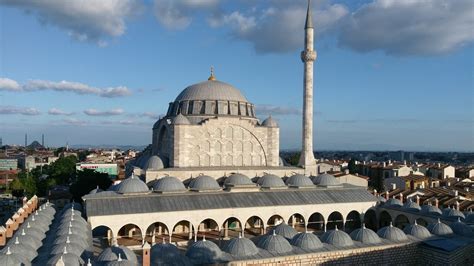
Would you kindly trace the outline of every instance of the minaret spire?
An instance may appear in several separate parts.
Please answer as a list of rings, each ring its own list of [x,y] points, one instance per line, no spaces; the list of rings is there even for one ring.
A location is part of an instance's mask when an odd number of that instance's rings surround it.
[[[311,1],[308,0],[308,6],[305,27],[305,49],[301,53],[301,58],[304,64],[304,93],[303,106],[302,145],[302,150],[299,162],[299,166],[300,166],[306,169],[314,167],[315,170],[316,163],[313,152],[313,64],[316,59],[316,52],[314,49],[314,33],[311,8]]]

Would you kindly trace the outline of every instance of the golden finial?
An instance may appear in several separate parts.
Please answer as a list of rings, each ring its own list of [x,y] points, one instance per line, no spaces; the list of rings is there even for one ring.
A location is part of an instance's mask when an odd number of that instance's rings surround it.
[[[214,67],[212,66],[211,65],[210,76],[208,79],[209,80],[216,80],[214,74]]]

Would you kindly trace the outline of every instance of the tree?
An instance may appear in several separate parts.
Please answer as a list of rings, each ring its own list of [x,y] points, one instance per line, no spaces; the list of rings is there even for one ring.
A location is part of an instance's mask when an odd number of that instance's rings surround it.
[[[348,164],[348,169],[350,174],[355,174],[357,171],[355,161],[354,159],[351,159]]]
[[[58,184],[67,184],[75,177],[76,171],[76,167],[77,159],[76,157],[72,155],[73,156],[69,156],[61,158],[60,158],[51,164],[49,168],[48,173],[50,177],[55,179]]]
[[[112,183],[112,182],[106,173],[100,173],[90,169],[86,169],[77,172],[77,176],[76,180],[70,187],[70,191],[73,196],[73,199],[78,202],[82,202],[82,196],[86,195],[92,190],[98,187],[103,190],[106,190]]]

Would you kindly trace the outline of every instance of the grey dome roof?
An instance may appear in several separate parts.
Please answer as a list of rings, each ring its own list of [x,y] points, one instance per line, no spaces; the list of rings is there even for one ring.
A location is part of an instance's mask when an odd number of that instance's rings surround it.
[[[10,251],[8,250],[9,248],[8,246],[7,249],[3,252],[5,253],[0,253],[0,265],[3,266],[10,266],[27,265],[31,265],[30,263],[23,258],[23,259],[20,258],[21,254],[14,254]]]
[[[239,236],[238,238],[234,238],[229,241],[224,245],[223,250],[224,251],[234,256],[238,257],[242,257],[251,256],[257,254],[259,251],[255,244],[250,240]]]
[[[474,212],[470,211],[466,216],[465,222],[468,223],[474,223]]]
[[[151,254],[151,265],[175,265],[180,266],[191,265],[191,263],[187,257],[182,255],[178,248],[174,245],[169,243],[157,243],[151,247],[150,256]]]
[[[8,246],[11,253],[23,257],[28,261],[32,261],[38,254],[35,250],[31,249],[30,247],[19,242],[18,238],[12,238],[7,244],[7,246],[3,248],[2,253],[6,253],[8,250]]]
[[[85,250],[85,249],[75,243],[65,243],[56,245],[51,249],[50,254],[53,255],[62,254],[64,250],[65,247],[67,251],[67,252],[75,255],[79,257],[81,257]]]
[[[225,187],[232,186],[253,186],[255,185],[248,176],[238,173],[234,173],[229,176],[225,178],[224,185]]]
[[[351,232],[350,236],[353,240],[361,242],[365,244],[376,244],[381,242],[381,240],[379,236],[372,230],[368,228],[367,229],[363,223],[362,227],[357,229],[352,232]]]
[[[453,230],[447,225],[441,222],[439,218],[438,221],[434,223],[429,224],[428,227],[427,227],[430,232],[435,235],[446,235],[453,234]]]
[[[420,211],[421,209],[421,207],[415,202],[414,202],[410,199],[408,199],[404,204],[402,208],[409,211]]]
[[[248,102],[247,100],[238,89],[229,84],[220,81],[214,80],[207,80],[187,87],[178,95],[175,101],[196,100],[222,100],[229,101]]]
[[[473,236],[474,233],[470,226],[469,226],[462,222],[460,217],[459,216],[457,221],[450,224],[450,226],[453,232],[459,235],[469,236]]]
[[[340,184],[339,180],[337,179],[332,175],[326,173],[322,173],[324,174],[319,175],[314,178],[313,179],[313,183],[319,186],[327,187],[330,186],[339,186]]]
[[[23,228],[21,231],[17,231],[14,236],[19,238],[17,239],[24,245],[30,247],[35,250],[36,250],[42,245],[42,241],[34,236],[30,234],[27,234],[25,230]]]
[[[199,191],[220,190],[221,188],[215,179],[209,176],[205,175],[201,175],[191,180],[190,184],[189,182],[189,186],[190,190]]]
[[[269,230],[268,234],[272,234],[274,233],[282,236],[289,240],[290,239],[292,239],[298,232],[292,227],[285,223],[281,223],[278,225],[273,227]]]
[[[148,160],[145,167],[145,170],[157,170],[162,169],[164,168],[164,164],[162,160],[159,156],[156,155],[152,155]]]
[[[464,214],[460,211],[456,209],[452,208],[449,208],[451,209],[444,211],[443,209],[443,216],[448,217],[456,217],[465,218]]]
[[[395,241],[404,241],[408,240],[408,239],[405,233],[400,229],[396,227],[395,227],[391,224],[388,226],[386,226],[382,228],[377,231],[378,236],[388,240]]]
[[[186,256],[191,259],[194,264],[209,264],[214,263],[220,259],[222,255],[222,253],[218,246],[213,242],[204,240],[193,242],[188,248],[186,252]]]
[[[63,210],[68,210],[66,209],[74,208],[75,210],[82,211],[82,205],[80,203],[76,202],[72,201],[74,202],[67,203],[69,204],[64,205]]]
[[[377,196],[378,201],[382,203],[385,203],[387,201],[386,198],[385,198],[382,196]]]
[[[183,115],[181,113],[179,114],[172,119],[172,124],[177,125],[187,125],[191,124],[188,118],[187,118]]]
[[[55,245],[61,244],[66,242],[69,236],[69,239],[72,244],[73,243],[80,245],[82,248],[87,249],[91,246],[91,244],[87,239],[86,240],[87,236],[76,233],[74,233],[76,232],[71,230],[71,233],[66,235],[60,235],[55,237],[53,243]]]
[[[79,266],[84,264],[84,261],[78,256],[74,254],[70,253],[63,253],[61,254],[57,254],[52,257],[47,261],[46,265],[51,266],[61,265],[62,264],[58,264],[58,263],[61,259],[64,264],[63,265],[72,266]]]
[[[257,184],[261,186],[263,188],[277,188],[286,187],[286,186],[282,179],[279,177],[275,175],[271,174],[265,174],[265,175],[259,178],[257,182]]]
[[[268,234],[263,236],[258,240],[257,245],[260,248],[264,249],[268,251],[273,252],[280,254],[291,252],[293,249],[291,245],[286,238],[275,233],[271,233],[273,234]]]
[[[135,266],[138,265],[130,261],[121,259],[117,259],[116,261],[111,261],[104,263],[104,266]]]
[[[118,259],[119,253],[122,260],[127,260],[132,262],[136,264],[138,263],[135,253],[128,248],[124,246],[112,246],[105,249],[101,252],[97,258],[98,263],[99,262],[106,262],[115,261]]]
[[[384,205],[386,206],[401,207],[403,206],[403,203],[399,200],[395,198],[391,198],[387,200]]]
[[[269,117],[265,119],[262,123],[262,126],[267,127],[273,128],[277,128],[278,127],[278,123],[271,117],[273,116],[269,116]]]
[[[314,185],[310,178],[301,174],[296,174],[291,176],[286,180],[286,184],[291,187],[313,187]]]
[[[132,174],[132,176],[122,181],[119,185],[117,189],[118,194],[119,193],[125,194],[132,193],[142,193],[149,192],[149,190],[147,186],[140,178],[136,177]]]
[[[178,178],[170,176],[166,176],[156,180],[153,185],[153,191],[158,192],[175,192],[186,191],[186,187],[184,185]]]
[[[21,225],[23,226],[18,230],[25,230],[25,232],[29,235],[31,235],[41,241],[42,240],[46,237],[46,234],[44,230],[38,227],[32,227],[30,224],[30,222],[25,223]]]
[[[422,205],[421,208],[421,212],[423,213],[430,214],[441,215],[442,213],[442,212],[438,207],[431,205]]]
[[[354,244],[350,236],[345,232],[336,228],[336,229],[325,232],[321,237],[321,241],[325,242],[325,243],[333,245],[337,247],[344,247],[351,246]]]
[[[303,232],[295,235],[290,241],[291,245],[299,247],[303,249],[310,250],[315,250],[320,248],[323,247],[322,243],[316,235],[312,233],[307,232]]]
[[[417,224],[416,219],[414,224],[411,224],[404,228],[404,230],[403,230],[405,234],[408,234],[418,238],[423,239],[428,238],[432,236],[428,229],[425,227]]]

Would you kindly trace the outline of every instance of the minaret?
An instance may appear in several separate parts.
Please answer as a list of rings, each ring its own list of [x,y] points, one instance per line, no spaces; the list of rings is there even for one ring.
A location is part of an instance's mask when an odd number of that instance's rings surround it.
[[[27,135],[25,132],[25,149],[27,146]]]
[[[302,135],[303,139],[302,144],[302,151],[300,156],[299,165],[304,168],[308,168],[310,166],[315,166],[316,163],[313,152],[313,63],[316,59],[316,52],[313,48],[314,33],[311,8],[311,0],[308,0],[308,4],[305,28],[305,50],[301,52],[301,58],[304,64],[304,88],[303,111],[303,126]]]

